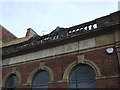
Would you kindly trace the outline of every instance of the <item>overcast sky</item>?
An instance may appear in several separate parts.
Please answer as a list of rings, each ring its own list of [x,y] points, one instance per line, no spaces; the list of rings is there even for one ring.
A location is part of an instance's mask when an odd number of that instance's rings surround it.
[[[31,28],[36,31],[39,35],[41,35],[49,33],[54,30],[57,26],[62,27],[70,27],[76,25],[93,20],[100,17],[104,16],[117,11],[118,9],[118,1],[120,0],[114,0],[108,1],[108,0],[100,2],[102,0],[91,1],[87,0],[89,1],[83,0],[85,1],[76,1],[72,0],[74,1],[61,1],[57,2],[53,1],[39,2],[36,1],[32,2],[28,1],[24,2],[2,2],[0,3],[1,15],[3,16],[0,16],[2,20],[0,24],[6,28],[11,32],[18,37],[24,37],[26,33],[27,29],[27,28]]]

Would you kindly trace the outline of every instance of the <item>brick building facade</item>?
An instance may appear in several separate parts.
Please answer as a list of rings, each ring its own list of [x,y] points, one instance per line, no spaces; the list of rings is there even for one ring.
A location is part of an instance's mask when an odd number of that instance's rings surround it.
[[[106,16],[95,19],[95,20],[78,25],[68,28],[63,28],[57,27],[54,31],[49,34],[42,36],[40,36],[30,28],[27,32],[26,36],[22,38],[15,40],[12,41],[3,45],[3,50],[2,57],[3,55],[2,75],[3,83],[2,81],[3,86],[1,87],[7,87],[6,85],[11,75],[16,75],[17,79],[16,82],[17,80],[16,88],[25,88],[42,87],[42,81],[36,81],[35,80],[37,75],[41,75],[41,77],[37,78],[44,81],[48,85],[44,85],[44,87],[51,88],[79,88],[83,85],[82,89],[87,87],[90,88],[120,88],[120,33],[120,11],[118,11]],[[75,78],[79,79],[80,78],[82,78],[80,80],[76,80]],[[93,82],[95,82],[91,85],[89,85]],[[77,77],[73,75],[79,75],[77,76]],[[80,74],[82,76],[80,77],[79,77]],[[40,82],[40,84],[36,83]],[[95,78],[94,76],[95,73]],[[43,77],[45,78],[40,78]],[[87,82],[84,81],[86,80]],[[87,83],[90,82],[89,84]],[[75,74],[74,73],[75,70]]]
[[[0,39],[3,43],[8,42],[12,40],[17,39],[18,38],[14,35],[1,25],[0,26],[0,34],[1,38]]]

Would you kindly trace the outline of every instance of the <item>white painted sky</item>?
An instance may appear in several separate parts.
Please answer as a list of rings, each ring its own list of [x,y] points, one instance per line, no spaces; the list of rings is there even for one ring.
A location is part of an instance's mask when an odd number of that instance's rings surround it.
[[[26,1],[28,0],[19,2],[17,2],[21,0],[10,0],[8,3],[8,0],[1,0],[0,4],[1,18],[1,22],[0,24],[6,28],[11,32],[18,37],[24,37],[26,33],[27,29],[27,28],[31,28],[36,31],[39,35],[47,34],[54,30],[57,26],[61,27],[65,27],[65,28],[80,24],[86,22],[93,20],[100,17],[105,16],[118,10],[118,1],[120,0],[103,0],[105,1],[99,0],[77,0],[65,0],[55,1],[51,0],[49,1],[47,0],[41,1],[36,0],[32,1],[33,0]]]

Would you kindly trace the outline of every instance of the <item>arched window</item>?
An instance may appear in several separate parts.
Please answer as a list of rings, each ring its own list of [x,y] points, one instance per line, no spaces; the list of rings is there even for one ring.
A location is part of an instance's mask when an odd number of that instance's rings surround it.
[[[17,78],[16,74],[11,74],[8,78],[6,84],[5,83],[5,88],[16,88],[16,87],[18,83],[18,76]]]
[[[95,76],[95,70],[94,72],[93,68],[88,65],[84,64],[81,64],[79,65],[72,69],[74,70],[72,71],[69,77],[70,88],[96,88],[96,82],[95,78],[96,74]]]
[[[47,90],[48,87],[50,78],[49,77],[49,73],[48,72],[44,70],[40,70],[40,71],[36,73],[32,82],[32,89],[34,90],[34,88],[46,88]]]

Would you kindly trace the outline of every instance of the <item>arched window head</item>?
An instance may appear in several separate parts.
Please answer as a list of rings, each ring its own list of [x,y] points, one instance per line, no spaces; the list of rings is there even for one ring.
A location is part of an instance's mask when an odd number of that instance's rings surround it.
[[[16,87],[18,83],[18,76],[17,78],[16,74],[11,74],[8,78],[5,85],[5,88],[16,88]]]
[[[93,68],[88,65],[84,64],[80,64],[74,68],[73,69],[69,77],[70,88],[96,88],[96,83],[95,76],[96,76],[94,71]]]
[[[41,70],[36,73],[32,82],[32,89],[34,90],[34,88],[46,88],[47,89],[48,88],[50,79],[49,74],[46,70]]]

